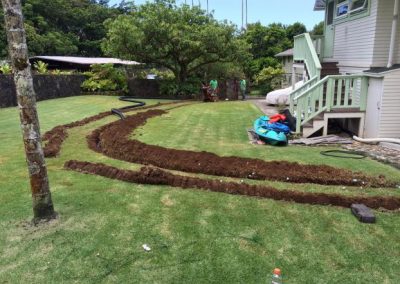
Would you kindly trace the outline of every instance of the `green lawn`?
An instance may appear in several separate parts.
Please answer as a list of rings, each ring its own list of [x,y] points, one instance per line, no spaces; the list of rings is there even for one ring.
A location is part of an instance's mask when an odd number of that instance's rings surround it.
[[[62,165],[66,160],[73,159],[101,162],[120,167],[135,169],[139,166],[110,159],[87,149],[85,137],[94,128],[117,119],[110,117],[69,131],[69,137],[64,143],[60,157],[48,160],[49,173],[55,206],[61,219],[39,227],[31,227],[28,222],[32,217],[30,196],[20,134],[17,109],[11,108],[0,110],[0,275],[0,283],[144,283],[266,283],[273,268],[281,267],[286,283],[397,283],[400,278],[400,212],[376,212],[379,222],[374,225],[361,224],[346,209],[327,206],[314,206],[168,187],[136,185],[63,170]],[[305,163],[323,163],[375,175],[384,174],[391,179],[400,181],[399,171],[368,159],[359,161],[321,157],[319,148],[254,146],[248,144],[245,130],[260,113],[251,103],[233,103],[196,104],[172,110],[169,114],[151,120],[133,135],[146,142],[172,148],[209,151],[222,155],[234,155],[248,157],[258,157],[268,160],[287,160]],[[120,105],[126,105],[113,97],[79,97],[39,102],[39,113],[43,132],[57,125],[77,120]],[[281,189],[336,192],[352,195],[400,195],[397,189],[364,189],[263,182]],[[153,249],[146,254],[141,247],[145,242]]]

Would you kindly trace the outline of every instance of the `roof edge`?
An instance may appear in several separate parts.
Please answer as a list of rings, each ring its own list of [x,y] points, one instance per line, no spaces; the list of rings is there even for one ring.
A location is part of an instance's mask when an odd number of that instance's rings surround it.
[[[316,0],[314,6],[314,11],[324,11],[326,6],[326,1],[324,0]]]

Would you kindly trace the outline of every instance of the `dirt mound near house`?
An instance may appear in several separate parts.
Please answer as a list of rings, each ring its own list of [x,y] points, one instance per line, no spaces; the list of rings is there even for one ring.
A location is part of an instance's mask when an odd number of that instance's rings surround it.
[[[129,137],[133,130],[142,125],[150,118],[166,114],[164,110],[150,110],[127,117],[123,120],[114,122],[93,131],[87,138],[89,148],[113,158],[140,164],[157,166],[161,168],[194,173],[199,173],[211,175],[262,180],[269,180],[296,183],[311,183],[327,185],[369,186],[374,187],[388,187],[396,185],[389,182],[382,176],[378,178],[370,177],[360,173],[323,165],[304,165],[293,162],[278,161],[268,162],[258,159],[235,157],[221,157],[215,154],[207,152],[198,152],[163,148],[159,146],[149,145]]]
[[[123,170],[103,164],[77,161],[73,160],[65,163],[64,168],[84,173],[98,175],[109,178],[129,182],[144,184],[161,185],[165,185],[187,189],[194,188],[237,195],[244,195],[262,198],[267,198],[275,200],[291,201],[298,203],[317,205],[331,205],[345,207],[349,207],[355,203],[362,203],[371,208],[384,208],[390,210],[394,210],[400,208],[400,198],[390,197],[359,197],[343,196],[335,194],[315,193],[300,192],[291,190],[278,190],[271,187],[231,182],[227,182],[176,175],[157,168],[142,167],[140,171],[135,171]]]

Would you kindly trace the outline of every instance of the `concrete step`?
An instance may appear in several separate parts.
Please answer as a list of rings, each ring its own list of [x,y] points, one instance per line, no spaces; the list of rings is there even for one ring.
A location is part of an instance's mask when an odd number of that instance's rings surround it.
[[[302,136],[306,138],[310,137],[312,135],[323,128],[325,123],[323,118],[321,119],[313,119],[312,122],[307,123],[304,125],[303,126],[303,131]]]

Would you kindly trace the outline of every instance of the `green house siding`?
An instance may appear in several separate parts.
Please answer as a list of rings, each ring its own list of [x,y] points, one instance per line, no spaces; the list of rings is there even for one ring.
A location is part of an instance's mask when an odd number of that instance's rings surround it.
[[[386,66],[388,61],[389,50],[391,33],[392,26],[393,14],[394,0],[386,0],[384,1],[378,1],[377,24],[375,39],[373,58],[373,66]],[[399,54],[400,50],[398,48],[395,58],[395,63],[400,63],[400,58]],[[399,46],[400,28],[400,20],[398,23],[397,44],[395,45]]]
[[[385,75],[383,83],[383,93],[380,112],[380,118],[379,137],[383,138],[387,137],[392,138],[400,138],[400,124],[399,126],[400,116],[400,70],[395,70]]]
[[[349,67],[359,70],[365,70],[372,66],[373,61],[375,40],[377,17],[378,0],[370,0],[368,13],[361,17],[344,19],[334,21],[334,29],[333,58],[338,64],[340,69],[346,69],[346,71],[339,70],[344,73],[349,70]]]

